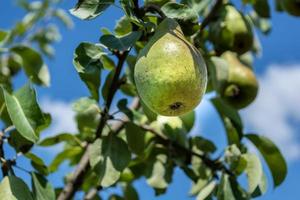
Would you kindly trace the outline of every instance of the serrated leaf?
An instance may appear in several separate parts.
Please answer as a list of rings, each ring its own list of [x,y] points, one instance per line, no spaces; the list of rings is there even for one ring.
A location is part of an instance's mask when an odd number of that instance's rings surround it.
[[[249,193],[253,193],[255,190],[259,185],[263,175],[263,172],[261,163],[258,157],[254,154],[243,154],[242,156],[247,162],[246,169],[245,167],[245,172],[248,178],[248,189]]]
[[[38,140],[39,132],[47,122],[37,102],[35,90],[28,84],[27,84],[16,92],[15,94],[10,94],[4,89],[4,94],[6,106],[11,119],[16,128],[21,135],[28,140],[34,143]]]
[[[274,185],[275,187],[280,185],[284,180],[286,178],[287,172],[287,165],[285,160],[280,151],[272,141],[265,137],[260,135],[250,134],[248,134],[244,136],[247,137],[256,147],[260,152],[264,158],[272,174]]]
[[[127,166],[131,160],[131,156],[126,143],[121,139],[112,135],[102,137],[102,139],[98,139],[94,142],[89,150],[89,158],[90,164],[99,177],[99,182],[102,187],[107,187],[115,183],[120,177],[121,173]]]
[[[0,199],[7,200],[20,200],[18,199],[27,200],[33,200],[32,194],[31,193],[28,187],[23,181],[23,180],[15,176],[7,176],[3,178],[0,184]]]
[[[74,8],[70,10],[71,14],[81,19],[86,20],[92,19],[102,14],[108,7],[114,3],[114,0],[78,0],[78,2]]]
[[[129,50],[130,46],[131,47],[138,41],[142,34],[140,31],[134,31],[121,37],[116,37],[113,35],[105,35],[101,36],[100,41],[100,42],[108,48],[112,50],[124,51]]]
[[[32,181],[33,195],[34,193],[35,200],[55,200],[55,192],[50,182],[49,182],[42,176],[36,173],[31,173]]]
[[[98,101],[99,99],[99,89],[101,81],[100,82],[102,64],[101,59],[102,55],[105,55],[106,53],[102,51],[102,48],[96,45],[91,43],[83,42],[76,49],[74,54],[73,65],[74,63],[76,69],[80,76],[81,80],[85,83],[89,90],[93,98]]]
[[[128,145],[131,151],[138,155],[143,153],[145,149],[145,136],[146,132],[134,123],[126,123],[125,126],[127,142],[128,142]]]
[[[50,77],[47,65],[43,62],[41,55],[35,50],[27,46],[22,45],[18,45],[11,48],[10,51],[15,53],[21,57],[22,59],[22,67],[23,67],[26,74],[30,79],[33,82],[39,85],[48,86],[50,85]]]

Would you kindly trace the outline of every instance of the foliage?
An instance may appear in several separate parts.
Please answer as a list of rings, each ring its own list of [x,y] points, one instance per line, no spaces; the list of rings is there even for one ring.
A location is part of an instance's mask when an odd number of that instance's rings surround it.
[[[44,61],[44,57],[54,57],[54,50],[52,44],[60,39],[59,31],[55,23],[57,18],[68,27],[73,27],[73,22],[65,11],[57,7],[59,0],[28,1],[20,0],[19,5],[26,11],[26,15],[9,30],[0,30],[0,118],[4,127],[0,134],[0,162],[3,176],[0,186],[0,199],[35,199],[40,200],[61,199],[71,199],[79,191],[83,191],[86,199],[100,199],[101,191],[111,187],[123,187],[123,195],[112,195],[109,199],[137,200],[140,196],[132,184],[142,176],[154,190],[156,195],[163,195],[171,182],[175,168],[180,168],[192,182],[190,194],[198,200],[218,199],[223,200],[235,199],[240,200],[254,198],[264,194],[267,189],[266,171],[259,156],[248,151],[247,140],[253,143],[261,154],[272,175],[274,188],[283,183],[287,173],[287,167],[285,161],[278,148],[269,139],[257,134],[245,133],[238,109],[226,102],[220,92],[229,76],[229,63],[221,55],[227,50],[235,51],[231,44],[224,45],[222,41],[211,37],[212,33],[219,34],[228,41],[233,41],[235,32],[233,25],[226,21],[226,12],[219,12],[230,3],[240,21],[248,26],[246,30],[251,31],[247,37],[252,36],[252,31],[260,31],[267,35],[271,30],[270,18],[271,14],[268,0],[241,0],[242,4],[248,8],[241,12],[236,1],[218,0],[214,1],[202,0],[183,0],[179,2],[164,0],[147,0],[142,6],[138,0],[79,0],[69,13],[83,20],[90,20],[100,16],[111,6],[120,7],[124,14],[117,22],[114,30],[104,29],[98,43],[81,42],[75,50],[73,63],[80,77],[90,92],[90,97],[84,97],[74,102],[73,108],[76,114],[75,120],[78,128],[78,134],[61,133],[41,141],[40,134],[51,124],[51,116],[41,110],[38,104],[34,86],[50,86],[50,76],[48,68]],[[188,135],[196,122],[195,113],[191,112],[183,116],[170,118],[159,116],[151,111],[138,97],[133,76],[134,66],[139,52],[147,43],[156,30],[157,25],[166,17],[174,18],[178,21],[186,37],[201,53],[205,58],[209,74],[209,84],[206,92],[216,94],[211,100],[226,130],[228,144],[219,157],[214,154],[217,148],[213,142],[202,137]],[[70,166],[76,166],[75,172],[65,177],[65,186],[61,188],[54,188],[46,176],[59,170],[59,165],[67,159]],[[37,156],[31,152],[33,146],[48,147],[63,142],[64,148],[48,166]],[[31,190],[14,171],[20,155],[30,161],[33,169],[30,173],[32,185]],[[260,53],[259,38],[256,37],[245,55],[237,50],[234,54],[239,61],[251,68],[253,58]],[[27,76],[29,82],[19,89],[15,89],[13,83],[15,77],[22,69]],[[12,159],[6,158],[4,145],[6,141],[17,152],[18,157]],[[118,112],[112,112],[112,103],[118,90],[123,95],[116,105]],[[245,173],[248,179],[248,187],[244,188],[239,182],[239,177]],[[285,9],[278,3],[280,10]],[[128,105],[128,100],[132,100],[132,104]]]

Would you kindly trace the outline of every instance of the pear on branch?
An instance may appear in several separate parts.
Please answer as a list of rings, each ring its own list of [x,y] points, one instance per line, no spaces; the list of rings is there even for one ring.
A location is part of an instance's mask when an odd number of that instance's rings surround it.
[[[138,56],[134,71],[135,84],[139,95],[145,104],[153,111],[161,115],[170,116],[175,116],[182,115],[194,109],[199,103],[205,91],[207,82],[207,74],[205,62],[199,51],[191,44],[186,40],[179,25],[175,20],[166,17],[158,26],[155,33],[146,45],[140,52]]]
[[[239,53],[237,54],[242,54],[248,51],[252,48],[253,42],[253,32],[250,24],[247,20],[234,6],[228,4],[219,9],[219,14],[217,20],[211,23],[210,28],[210,38],[215,48],[219,52],[223,52],[227,50],[233,51]]]
[[[212,57],[208,62],[212,84],[215,89],[224,101],[235,108],[238,109],[244,108],[250,104],[254,101],[257,95],[258,89],[258,83],[254,73],[250,67],[245,65],[240,61],[235,53],[229,51],[222,54],[221,58],[219,57]]]

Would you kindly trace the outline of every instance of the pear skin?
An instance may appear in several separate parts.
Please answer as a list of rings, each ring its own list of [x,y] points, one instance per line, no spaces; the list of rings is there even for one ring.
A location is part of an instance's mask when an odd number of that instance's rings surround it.
[[[135,82],[139,96],[148,107],[153,111],[158,114],[166,116],[175,116],[182,115],[194,109],[199,103],[205,91],[207,82],[207,75],[206,66],[203,58],[198,50],[186,40],[179,25],[174,19],[166,18],[158,26],[153,36],[147,44],[140,52],[138,56],[134,71]]]
[[[234,6],[230,5],[226,5],[220,10],[219,19],[213,23],[210,27],[210,31],[211,39],[217,51],[223,52],[227,50],[233,51],[239,53],[237,54],[242,54],[248,51],[252,48],[253,44],[253,32],[250,24],[245,18]]]
[[[258,83],[254,73],[251,68],[246,66],[239,61],[237,57],[233,53],[229,52],[225,52],[222,56],[228,63],[229,68],[228,79],[222,86],[220,93],[221,97],[228,103],[234,107],[238,109],[244,108],[250,104],[254,101],[257,95],[258,91]]]

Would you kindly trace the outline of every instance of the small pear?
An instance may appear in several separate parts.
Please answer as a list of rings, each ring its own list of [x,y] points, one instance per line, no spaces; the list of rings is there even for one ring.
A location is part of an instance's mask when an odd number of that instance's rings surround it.
[[[227,50],[233,51],[239,53],[237,54],[242,54],[248,51],[252,48],[253,42],[253,32],[250,23],[246,19],[234,6],[228,4],[221,8],[218,20],[212,23],[210,27],[210,36],[213,43],[217,51],[223,52]]]
[[[300,0],[281,0],[281,4],[284,10],[291,15],[296,16],[300,16]]]
[[[134,78],[138,93],[144,103],[154,112],[166,116],[175,116],[182,115],[194,109],[199,103],[205,91],[207,82],[207,75],[206,66],[203,58],[198,50],[186,40],[179,25],[175,20],[166,17],[158,26],[155,33],[147,44],[139,53],[134,71]]]
[[[224,100],[235,108],[239,109],[243,108],[247,106],[254,101],[257,95],[258,89],[258,83],[254,73],[253,72],[250,67],[248,67],[241,63],[236,56],[236,55],[231,52],[226,52],[220,56],[227,61],[228,65],[228,79],[221,85],[219,93]]]

